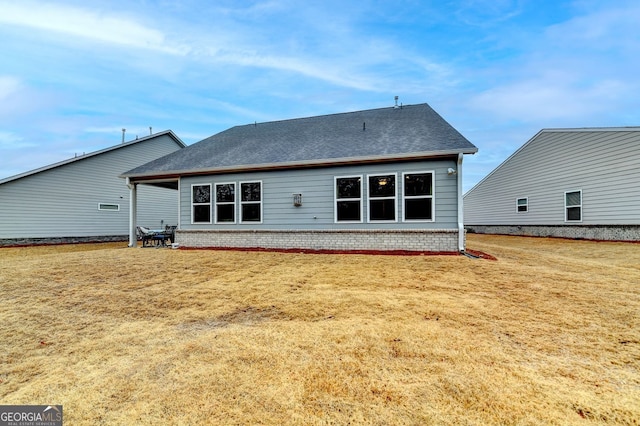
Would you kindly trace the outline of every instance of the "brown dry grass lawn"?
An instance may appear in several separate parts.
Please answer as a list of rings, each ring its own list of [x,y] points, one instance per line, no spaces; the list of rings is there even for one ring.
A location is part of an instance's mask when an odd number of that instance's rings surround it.
[[[326,255],[157,249],[128,249],[122,244],[109,244],[0,249],[0,404],[63,404],[66,424],[440,424],[445,425],[638,424],[640,409],[640,244],[468,235],[468,247],[495,255],[498,261],[475,260],[460,256],[417,256]]]

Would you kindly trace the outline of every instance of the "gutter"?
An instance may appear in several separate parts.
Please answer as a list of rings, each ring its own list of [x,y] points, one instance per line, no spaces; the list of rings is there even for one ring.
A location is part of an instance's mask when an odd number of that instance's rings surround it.
[[[152,172],[132,173],[124,173],[118,177],[129,178],[136,181],[145,181],[149,179],[159,179],[201,175],[246,172],[290,169],[301,168],[314,168],[336,166],[381,163],[400,161],[418,161],[428,159],[432,159],[455,156],[459,158],[464,154],[474,154],[478,151],[476,147],[470,149],[447,151],[436,151],[389,155],[380,155],[361,157],[327,159],[256,164],[223,166],[182,170],[168,170]]]

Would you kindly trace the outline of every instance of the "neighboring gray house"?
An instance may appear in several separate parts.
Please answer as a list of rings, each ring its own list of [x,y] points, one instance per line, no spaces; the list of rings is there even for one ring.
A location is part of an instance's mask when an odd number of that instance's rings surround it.
[[[0,180],[0,245],[28,244],[67,241],[127,240],[129,232],[129,191],[123,179],[119,177],[122,172],[172,152],[182,149],[186,145],[171,131],[165,131],[98,151],[77,156],[64,161]],[[175,191],[149,186],[138,194],[137,222],[142,225],[158,228],[161,224],[176,225],[178,220],[177,207],[178,200]]]
[[[469,232],[536,236],[548,236],[602,240],[640,240],[640,127],[617,128],[543,129],[464,195],[464,222]]]
[[[398,250],[456,252],[464,250],[464,238],[461,181],[463,155],[478,152],[474,146],[426,104],[420,104],[254,124],[233,127],[181,150],[124,173],[132,190],[132,201],[140,184],[174,186],[180,193],[179,228],[175,236],[180,246],[201,247],[232,247],[325,250]],[[136,223],[130,223],[130,246],[135,244],[134,234]]]

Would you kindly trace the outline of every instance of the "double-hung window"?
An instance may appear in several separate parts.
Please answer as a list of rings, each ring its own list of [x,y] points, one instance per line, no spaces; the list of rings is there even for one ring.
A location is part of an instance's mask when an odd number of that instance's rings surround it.
[[[565,192],[564,196],[565,200],[565,222],[578,222],[582,221],[582,190],[578,190],[576,191],[571,191]]]
[[[388,174],[384,175],[368,175],[368,204],[369,208],[368,221],[388,221],[393,222],[397,220],[396,215],[397,208],[396,197],[397,193],[396,188],[396,174]]]
[[[240,211],[241,217],[240,219],[241,223],[251,222],[252,223],[262,223],[262,181],[255,181],[253,182],[240,182],[240,191],[241,195],[240,200]]]
[[[235,183],[215,183],[215,223],[236,223],[235,208]]]
[[[345,177],[335,177],[335,222],[362,222],[362,176],[349,176]]]
[[[403,215],[404,221],[434,221],[434,173],[430,172],[409,172],[403,173]]]
[[[192,185],[192,223],[211,223],[211,184],[198,184],[196,185]]]
[[[517,213],[524,213],[528,212],[528,198],[526,197],[524,198],[518,198],[516,201],[516,209]]]

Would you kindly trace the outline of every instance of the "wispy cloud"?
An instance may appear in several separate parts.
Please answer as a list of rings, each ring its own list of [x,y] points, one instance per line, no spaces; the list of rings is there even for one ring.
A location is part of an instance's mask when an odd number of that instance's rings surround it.
[[[10,75],[0,75],[0,125],[9,125],[22,123],[21,117],[29,116],[55,103],[53,96],[48,90],[37,90],[30,86],[21,78]]]
[[[293,9],[289,5],[278,2],[269,2],[234,8],[210,6],[215,17],[213,21],[194,25],[167,17],[162,18],[162,30],[129,13],[94,8],[32,1],[0,2],[0,23],[16,27],[39,31],[50,31],[70,36],[70,40],[99,42],[116,47],[163,53],[206,64],[223,66],[248,67],[284,72],[350,89],[372,92],[385,92],[398,85],[399,78],[391,71],[398,63],[411,64],[418,70],[428,64],[429,68],[417,73],[413,80],[403,77],[402,82],[412,90],[417,86],[427,84],[433,87],[441,87],[444,80],[438,70],[443,66],[413,50],[369,33],[363,43],[364,34],[357,26],[359,8],[353,8],[354,19],[345,14],[338,19],[331,9],[314,7]],[[133,66],[150,71],[155,67],[160,74],[176,67],[171,58],[150,58],[151,65],[122,56]],[[96,49],[95,44],[88,44],[85,48]],[[376,72],[371,71],[372,65],[380,69]],[[148,22],[160,23],[150,18]],[[390,70],[385,77],[384,70]]]
[[[21,87],[21,83],[19,79],[15,77],[11,76],[0,76],[0,101],[4,101],[6,99],[10,96],[18,92]]]
[[[129,17],[110,12],[74,7],[65,5],[26,1],[18,2],[4,2],[0,4],[0,23],[28,28],[33,30],[54,31],[82,39],[96,40],[102,42],[175,54],[186,54],[184,47],[169,44],[161,31],[148,27]]]
[[[278,70],[293,73],[320,80],[343,87],[367,91],[375,91],[379,82],[361,73],[356,74],[354,70],[346,69],[335,63],[330,64],[326,61],[316,58],[306,58],[256,54],[247,52],[230,52],[217,55],[212,58],[235,65]]]
[[[35,146],[32,144],[25,143],[22,137],[12,132],[0,131],[0,149],[5,150],[19,149],[31,146]]]
[[[490,27],[509,20],[522,13],[523,8],[522,4],[523,0],[464,0],[458,3],[455,15],[458,19],[468,25],[483,27]]]
[[[630,93],[636,93],[640,88],[640,84],[635,76],[640,72],[640,36],[636,23],[640,21],[640,5],[621,9],[596,10],[548,27],[531,44],[530,49],[521,53],[516,57],[503,62],[499,68],[494,65],[482,71],[491,74],[491,78],[498,82],[474,94],[469,101],[471,108],[504,120],[514,120],[524,123],[542,123],[541,127],[572,125],[602,125],[616,116],[620,117],[624,110],[634,103],[637,110],[640,103],[629,98]]]
[[[605,80],[595,82],[585,87],[567,76],[564,79],[547,75],[539,78],[519,82],[490,89],[472,98],[471,104],[474,108],[489,112],[495,117],[499,117],[527,122],[543,122],[552,123],[560,121],[571,122],[578,120],[584,120],[586,126],[588,120],[593,120],[594,116],[608,112],[612,100],[616,103],[618,99],[626,95],[631,88],[622,82],[613,80],[609,81]]]
[[[546,32],[546,37],[555,41],[556,45],[570,47],[581,45],[597,50],[613,47],[619,49],[629,47],[636,49],[640,46],[640,33],[638,29],[638,23],[640,19],[640,4],[635,1],[622,0],[615,2],[605,3],[606,7],[603,7],[583,13],[566,21],[549,27]]]

